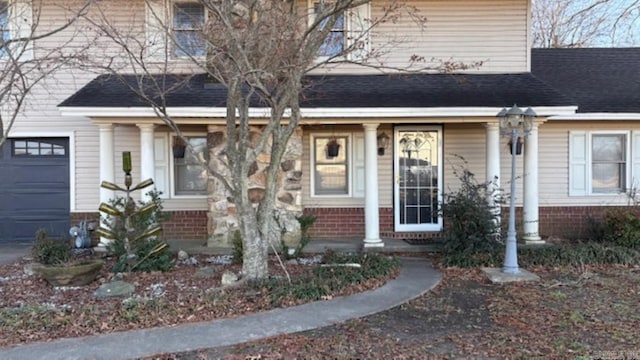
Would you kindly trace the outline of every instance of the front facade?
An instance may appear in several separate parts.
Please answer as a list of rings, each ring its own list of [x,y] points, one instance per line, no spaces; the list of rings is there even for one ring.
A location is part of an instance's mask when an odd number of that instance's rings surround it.
[[[585,215],[596,215],[609,206],[625,206],[635,179],[640,178],[640,104],[637,78],[626,76],[628,84],[601,83],[630,90],[616,95],[616,103],[577,96],[584,93],[560,84],[562,74],[547,71],[574,64],[579,55],[567,62],[564,54],[530,50],[530,5],[528,0],[481,1],[459,0],[445,2],[428,0],[411,2],[428,18],[426,30],[415,31],[408,20],[384,24],[367,39],[371,49],[384,44],[392,33],[402,39],[387,56],[387,64],[402,66],[418,48],[428,57],[467,63],[482,62],[481,66],[456,74],[382,74],[351,65],[316,71],[306,80],[314,83],[312,94],[302,101],[303,122],[291,140],[281,170],[276,207],[285,213],[317,215],[310,236],[317,238],[359,238],[368,246],[384,246],[384,239],[430,239],[439,237],[444,225],[437,211],[443,193],[458,187],[452,166],[463,159],[479,181],[496,180],[496,186],[507,188],[510,171],[509,140],[501,135],[496,115],[502,108],[514,105],[531,108],[538,114],[533,129],[524,144],[523,155],[518,157],[517,200],[523,240],[531,242],[543,241],[547,236],[580,237],[585,229]],[[132,151],[134,181],[152,177],[173,220],[163,225],[166,238],[206,239],[210,246],[229,246],[229,234],[237,222],[233,205],[193,160],[202,156],[214,169],[225,133],[225,105],[210,99],[224,99],[225,90],[205,83],[201,76],[191,77],[187,88],[178,90],[168,109],[196,152],[183,154],[175,136],[155,114],[114,78],[76,70],[62,73],[37,90],[10,135],[4,160],[19,159],[21,144],[63,144],[66,153],[55,157],[65,165],[68,206],[61,211],[70,216],[70,223],[97,218],[97,205],[115,195],[98,187],[101,180],[122,183],[120,152]],[[160,1],[112,1],[100,5],[102,12],[128,25],[149,41],[158,38],[157,19],[168,20],[175,35],[190,31],[189,22],[205,14],[196,3]],[[249,181],[253,196],[259,201],[268,162],[258,161]],[[166,49],[176,70],[185,51],[198,56],[198,43],[186,42],[184,46]],[[381,13],[381,2],[376,1],[357,12],[374,17]],[[60,8],[52,4],[41,9],[45,16],[63,17]],[[255,132],[264,124],[260,107],[255,105]],[[3,229],[0,241],[15,241],[15,234]],[[329,143],[334,141],[340,146],[336,154],[329,154]],[[17,222],[7,219],[5,229],[18,229]],[[630,49],[624,56],[638,56],[639,50]],[[295,233],[295,225],[285,223],[288,232]],[[5,219],[11,208],[0,214]],[[617,74],[610,70],[604,78]]]

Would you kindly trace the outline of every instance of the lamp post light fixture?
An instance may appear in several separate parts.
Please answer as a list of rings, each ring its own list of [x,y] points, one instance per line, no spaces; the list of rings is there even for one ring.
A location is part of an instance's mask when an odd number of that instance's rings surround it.
[[[515,210],[516,174],[516,157],[518,137],[526,137],[532,129],[536,113],[529,107],[525,112],[515,104],[509,109],[503,108],[497,115],[502,135],[511,136],[511,173],[509,219],[506,243],[505,256],[503,269],[503,273],[512,274],[516,274],[520,273],[517,257],[517,245],[515,223]]]

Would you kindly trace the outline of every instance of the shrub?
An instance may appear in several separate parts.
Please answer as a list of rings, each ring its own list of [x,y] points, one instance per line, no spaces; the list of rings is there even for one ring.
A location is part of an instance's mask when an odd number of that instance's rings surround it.
[[[47,231],[44,229],[38,229],[35,234],[35,241],[31,251],[34,260],[45,265],[58,265],[66,263],[72,260],[73,254],[68,242],[61,238],[49,238]]]
[[[296,217],[296,219],[300,225],[300,241],[291,255],[289,252],[289,247],[282,241],[282,250],[284,254],[285,258],[289,259],[293,258],[297,258],[301,256],[305,247],[308,245],[312,238],[307,234],[315,222],[317,218],[315,215],[301,215]]]
[[[240,230],[236,230],[233,237],[232,242],[232,262],[235,264],[242,264],[243,260],[243,241]]]
[[[488,201],[491,182],[477,183],[473,173],[461,166],[454,166],[453,172],[460,181],[460,187],[457,191],[444,194],[444,200],[440,210],[445,222],[443,251],[447,254],[456,254],[465,255],[493,251],[499,244],[498,240],[500,231],[498,212],[494,206],[489,205]],[[490,194],[494,199],[495,206],[499,206],[499,199],[497,194]]]
[[[610,244],[593,242],[581,243],[518,249],[518,258],[520,266],[578,266],[594,264],[640,265],[640,251]],[[497,250],[469,255],[461,254],[444,255],[440,262],[445,266],[469,267],[484,266],[498,267],[503,264],[504,252]]]
[[[333,267],[323,267],[319,265],[314,266],[310,272],[304,276],[297,277],[290,284],[287,280],[275,278],[257,281],[252,283],[253,287],[266,292],[270,297],[272,303],[277,306],[284,302],[302,300],[319,300],[332,292],[341,290],[352,284],[359,284],[371,279],[384,277],[393,274],[399,267],[399,260],[377,254],[353,255],[342,255],[330,252],[329,258],[325,257],[325,263],[339,264],[352,263],[361,264],[360,268],[339,266]]]
[[[628,209],[615,209],[606,212],[604,218],[604,224],[603,239],[607,242],[620,246],[632,248],[640,249],[640,217],[638,217],[635,211],[635,207]]]

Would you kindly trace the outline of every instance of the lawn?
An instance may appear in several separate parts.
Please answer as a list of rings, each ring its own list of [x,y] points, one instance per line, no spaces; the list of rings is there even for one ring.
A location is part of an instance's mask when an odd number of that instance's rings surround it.
[[[572,267],[535,267],[527,269],[541,276],[541,281],[528,283],[491,284],[479,268],[442,268],[444,279],[436,289],[408,303],[381,313],[337,325],[301,333],[281,336],[235,346],[175,354],[160,354],[153,359],[287,359],[366,358],[370,359],[457,358],[509,358],[640,359],[640,266],[597,265]]]

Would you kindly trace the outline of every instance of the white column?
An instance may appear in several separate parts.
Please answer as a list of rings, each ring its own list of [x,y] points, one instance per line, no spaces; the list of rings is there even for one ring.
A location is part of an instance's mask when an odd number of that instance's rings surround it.
[[[99,168],[100,182],[104,181],[115,182],[114,161],[114,145],[113,124],[101,124],[99,127],[99,149],[100,159]],[[100,187],[100,201],[108,204],[110,200],[115,198],[115,194],[114,191]],[[98,246],[104,248],[111,240],[101,237],[100,242]],[[101,222],[100,226],[105,226]]]
[[[379,235],[379,215],[378,178],[377,132],[378,124],[364,124],[365,158],[365,232],[364,247],[383,247],[384,245]]]
[[[523,239],[526,244],[540,244],[545,242],[539,237],[539,204],[538,199],[539,195],[538,190],[538,124],[534,124],[525,140],[524,147],[524,181],[523,190],[524,194],[523,199]]]
[[[500,189],[500,173],[501,169],[500,152],[500,131],[498,123],[485,123],[486,131],[486,158],[485,162],[486,166],[486,180],[491,185],[487,200],[490,206],[495,206],[495,197],[491,195],[497,195],[497,193]],[[498,216],[500,216],[500,208],[499,206],[495,208]]]
[[[137,126],[140,130],[140,180],[143,181],[150,178],[155,179],[155,164],[154,141],[154,124],[137,124]],[[149,187],[142,190],[141,200],[146,202],[152,200],[146,193],[153,189]]]

